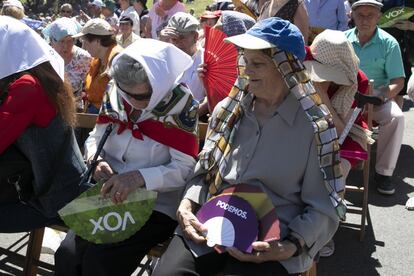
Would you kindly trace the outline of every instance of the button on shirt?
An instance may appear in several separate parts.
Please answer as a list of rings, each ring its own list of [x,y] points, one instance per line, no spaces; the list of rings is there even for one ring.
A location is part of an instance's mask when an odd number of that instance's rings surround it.
[[[281,235],[282,240],[291,230],[303,238],[309,250],[296,258],[291,258],[281,262],[289,273],[298,273],[310,267],[316,253],[330,238],[336,230],[338,223],[338,219],[325,187],[322,174],[319,165],[312,127],[294,95],[290,93],[279,107],[274,111],[274,116],[268,119],[261,128],[252,110],[252,95],[247,96],[243,99],[242,104],[244,115],[241,119],[238,131],[234,139],[234,143],[224,175],[222,188],[235,184],[242,183],[261,186],[267,193],[275,206],[280,221]],[[187,185],[187,190],[184,197],[202,205],[206,201],[208,194],[208,185],[204,184],[205,172],[198,163],[195,170],[195,175]],[[212,117],[212,121],[221,107],[218,103]]]
[[[305,0],[306,7],[309,15],[310,25],[312,27],[317,27],[326,29],[339,30],[343,31],[348,29],[348,18],[345,11],[345,6],[343,0]]]
[[[354,28],[344,33],[352,44],[356,54],[360,60],[360,68],[369,78],[374,80],[374,88],[389,85],[390,81],[391,80],[396,78],[405,77],[400,48],[398,42],[393,37],[378,27],[372,39],[361,47],[357,33],[357,29]]]

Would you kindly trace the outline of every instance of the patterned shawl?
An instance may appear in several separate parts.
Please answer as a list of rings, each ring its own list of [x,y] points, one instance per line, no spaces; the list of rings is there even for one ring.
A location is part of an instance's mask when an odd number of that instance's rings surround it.
[[[340,164],[339,146],[335,127],[333,123],[332,117],[327,107],[323,105],[321,100],[311,83],[303,65],[296,56],[276,48],[272,48],[272,58],[290,90],[297,98],[305,112],[309,121],[312,125],[314,130],[314,136],[317,146],[317,152],[321,171],[323,175],[325,186],[332,203],[341,219],[345,219],[346,207],[345,203],[338,195],[344,186],[344,180],[341,173]],[[208,170],[205,181],[209,186],[209,193],[212,195],[219,193],[223,179],[222,178],[226,169],[235,135],[236,135],[243,113],[241,106],[241,101],[247,93],[248,78],[245,74],[244,69],[243,50],[239,52],[238,65],[239,76],[228,97],[224,100],[221,110],[217,113],[217,117],[211,120],[203,151],[199,155],[201,166],[206,170]]]
[[[154,109],[144,112],[138,122],[133,122],[129,117],[131,109],[130,105],[118,94],[116,86],[113,80],[109,83],[108,89],[104,95],[103,102],[97,122],[99,124],[103,124],[111,122],[118,125],[117,133],[118,135],[126,131],[131,131],[131,134],[134,138],[142,140],[144,135],[162,144],[166,145],[191,156],[196,157],[199,149],[197,135],[198,113],[198,104],[193,98],[188,88],[182,85],[178,85],[173,89],[156,105]]]

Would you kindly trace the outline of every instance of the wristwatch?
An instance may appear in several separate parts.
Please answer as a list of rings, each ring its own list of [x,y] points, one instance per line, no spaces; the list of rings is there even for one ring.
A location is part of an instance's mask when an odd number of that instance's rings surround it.
[[[294,236],[290,234],[285,239],[293,243],[296,247],[297,248],[295,252],[292,256],[292,257],[296,257],[302,254],[303,250],[303,247],[298,239]]]

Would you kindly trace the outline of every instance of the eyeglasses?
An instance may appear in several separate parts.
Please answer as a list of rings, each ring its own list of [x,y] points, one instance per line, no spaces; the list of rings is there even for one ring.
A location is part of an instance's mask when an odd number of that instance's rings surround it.
[[[68,13],[68,14],[73,12],[70,10],[62,10],[59,12],[64,13]]]
[[[118,83],[116,83],[116,85],[119,90],[127,95],[132,98],[138,101],[143,101],[148,100],[150,99],[152,95],[152,91],[151,86],[149,90],[149,91],[142,94],[133,94],[126,91],[120,87]]]

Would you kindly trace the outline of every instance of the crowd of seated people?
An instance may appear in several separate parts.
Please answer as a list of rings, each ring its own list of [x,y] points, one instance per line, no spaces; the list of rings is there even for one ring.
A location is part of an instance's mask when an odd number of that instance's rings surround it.
[[[98,159],[92,179],[105,183],[101,195],[120,205],[138,188],[159,192],[150,220],[130,238],[115,244],[95,244],[83,239],[70,229],[55,255],[56,275],[130,275],[153,246],[171,239],[171,243],[154,270],[154,275],[210,275],[220,273],[227,275],[297,275],[308,270],[317,256],[330,256],[334,252],[332,239],[346,211],[344,200],[346,179],[351,169],[359,164],[361,158],[354,156],[365,152],[369,144],[376,143],[375,171],[373,180],[379,193],[389,197],[398,191],[393,179],[404,133],[403,95],[408,94],[414,102],[414,86],[412,49],[414,18],[398,21],[385,29],[378,25],[381,14],[400,2],[370,0],[348,1],[273,0],[217,1],[199,14],[190,14],[184,2],[176,0],[160,0],[148,8],[146,0],[96,0],[83,7],[62,3],[55,16],[34,21],[24,14],[26,6],[18,0],[5,0],[0,11],[0,51],[6,53],[0,69],[0,155],[17,154],[31,164],[30,183],[10,184],[5,171],[0,180],[11,194],[0,197],[0,217],[7,215],[0,224],[0,232],[9,233],[32,230],[62,222],[57,211],[82,194],[79,184],[96,151],[107,125],[112,123],[114,128]],[[279,217],[280,236],[279,240],[258,240],[252,243],[252,254],[230,247],[221,255],[206,245],[206,227],[196,217],[197,211],[225,189],[240,184],[259,187],[267,194]],[[232,45],[237,56],[232,77],[234,84],[218,102],[208,103],[211,90],[206,84],[209,68],[203,57],[212,50],[206,48],[206,32],[211,28],[223,34],[224,40],[216,41],[218,45]],[[368,80],[373,80],[374,96],[378,99],[372,115],[378,132],[375,142],[362,113],[346,131],[355,103],[355,95],[368,92]],[[80,137],[76,124],[76,112],[94,114],[98,117],[96,126]],[[198,148],[198,118],[208,123],[207,135]],[[348,132],[342,145],[337,141],[344,131]],[[29,187],[27,196],[22,197],[22,188]]]

